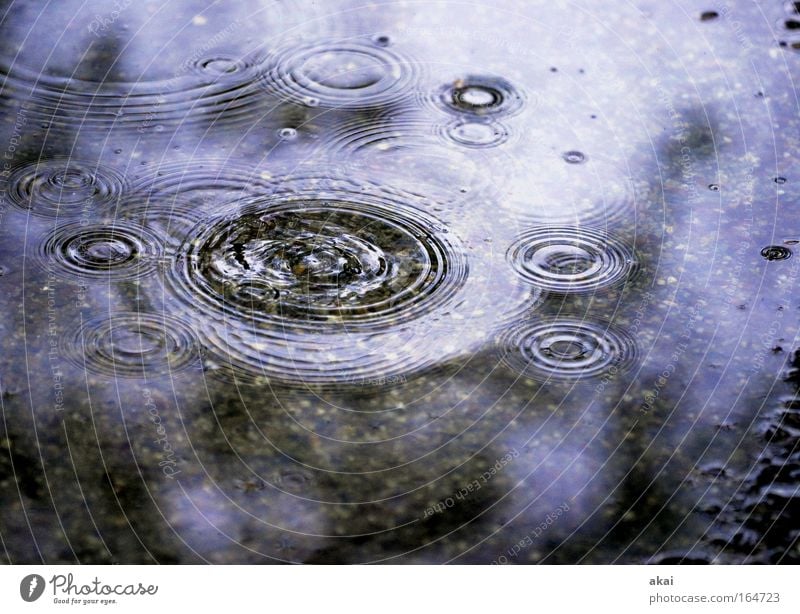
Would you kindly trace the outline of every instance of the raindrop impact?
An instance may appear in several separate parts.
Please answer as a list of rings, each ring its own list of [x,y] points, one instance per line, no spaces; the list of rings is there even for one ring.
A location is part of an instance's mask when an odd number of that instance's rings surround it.
[[[790,258],[792,256],[792,252],[789,248],[782,246],[772,245],[763,248],[760,253],[762,257],[769,261],[785,260]]]
[[[10,201],[13,205],[34,215],[48,217],[90,216],[113,207],[126,188],[125,181],[121,174],[112,169],[89,162],[66,158],[50,158],[31,163],[10,171],[7,182],[8,187],[7,194]]]
[[[572,150],[563,153],[562,157],[567,163],[572,164],[580,164],[586,161],[586,157],[584,153],[576,150]]]
[[[38,255],[39,262],[42,267],[70,277],[127,280],[143,277],[155,270],[162,252],[161,245],[156,236],[143,228],[119,222],[108,224],[84,224],[80,221],[58,226],[41,245]]]
[[[508,81],[500,77],[484,75],[468,75],[442,87],[434,98],[441,109],[454,113],[481,116],[510,116],[519,112],[525,104],[525,98],[520,90]]]
[[[321,188],[294,189],[288,181],[284,192],[233,206],[197,226],[181,247],[168,280],[171,290],[183,305],[182,313],[202,330],[209,357],[206,370],[244,383],[269,381],[289,385],[344,385],[415,372],[448,352],[442,344],[425,344],[423,340],[449,335],[450,321],[445,317],[467,280],[467,263],[458,239],[445,231],[442,223],[405,203],[362,192],[335,192],[328,197]]]
[[[557,317],[533,322],[524,322],[512,328],[503,335],[501,342],[503,350],[502,359],[505,364],[522,375],[539,380],[572,380],[599,376],[608,373],[617,373],[630,366],[636,355],[635,342],[628,335],[606,323],[594,322],[572,317]]]
[[[134,378],[168,376],[189,366],[197,360],[199,353],[194,334],[184,322],[174,317],[163,314],[128,312],[116,312],[110,317],[99,317],[87,321],[70,335],[64,338],[62,345],[63,354],[80,368],[112,377],[130,377]]]
[[[342,41],[326,41],[286,46],[276,51],[269,60],[271,67],[265,80],[265,85],[269,91],[282,98],[303,105],[313,107],[363,109],[397,104],[409,96],[417,76],[418,67],[416,63],[393,50],[365,41],[353,39]]]
[[[632,253],[617,239],[603,232],[586,228],[568,227],[541,227],[525,232],[517,238],[508,251],[507,256],[512,266],[524,280],[546,290],[562,293],[574,293],[587,292],[614,285],[629,279],[636,266]]]

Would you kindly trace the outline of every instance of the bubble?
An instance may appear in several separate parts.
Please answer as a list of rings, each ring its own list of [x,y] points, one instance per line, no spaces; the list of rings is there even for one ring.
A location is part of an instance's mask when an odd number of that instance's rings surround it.
[[[530,322],[523,322],[509,329],[501,338],[503,351],[502,360],[507,366],[524,376],[540,380],[571,380],[593,377],[608,373],[616,373],[629,367],[636,354],[635,343],[628,335],[605,323],[589,321],[571,317],[557,317]]]
[[[265,82],[268,89],[280,97],[306,105],[333,108],[361,109],[396,104],[410,95],[412,84],[416,78],[417,65],[405,57],[391,50],[357,39],[341,41],[324,41],[291,45],[277,50],[270,59],[271,68]]]
[[[10,172],[7,182],[7,197],[13,205],[34,215],[45,217],[66,217],[82,215],[91,215],[108,209],[114,206],[126,187],[123,177],[112,169],[88,162],[66,158],[50,158],[27,164]]]
[[[198,348],[194,334],[184,322],[174,317],[163,314],[128,312],[115,312],[111,317],[96,317],[85,322],[70,336],[65,337],[62,344],[62,353],[72,362],[82,369],[114,377],[154,377],[168,375],[188,367],[198,359]]]
[[[571,150],[563,153],[562,157],[567,163],[574,164],[580,164],[585,162],[586,158],[585,154],[579,151],[575,150]]]
[[[710,190],[716,192],[720,190],[720,186],[717,184],[709,184],[708,187]]]
[[[777,184],[781,185],[786,184],[787,180],[786,178],[781,176],[777,176],[772,180]]]
[[[444,126],[443,136],[449,141],[465,147],[479,149],[495,147],[505,143],[509,137],[509,130],[502,123],[491,121],[464,120],[458,119]]]
[[[125,280],[143,277],[156,269],[161,253],[161,247],[155,236],[144,229],[115,222],[111,224],[84,224],[80,221],[61,225],[46,238],[38,251],[38,259],[42,267],[51,268],[68,277]]]
[[[480,116],[510,116],[520,111],[525,103],[524,95],[508,81],[499,77],[484,75],[468,75],[442,87],[435,96],[435,100],[440,108],[453,113]]]
[[[628,280],[635,267],[633,255],[620,241],[600,231],[585,228],[567,227],[543,227],[529,230],[518,237],[507,252],[508,259],[512,266],[524,280],[546,290],[562,293],[575,293],[586,292],[613,285]]]
[[[278,133],[280,138],[284,140],[291,140],[297,137],[297,131],[293,128],[281,128]]]
[[[783,246],[772,245],[763,248],[760,253],[762,257],[769,261],[785,260],[790,258],[792,256],[792,252],[790,249]]]

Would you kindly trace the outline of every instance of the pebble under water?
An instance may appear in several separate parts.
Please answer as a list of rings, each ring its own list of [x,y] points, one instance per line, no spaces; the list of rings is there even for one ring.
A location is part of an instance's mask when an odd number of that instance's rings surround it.
[[[48,2],[10,0],[0,17],[0,306],[0,561],[7,563],[744,563],[800,563],[800,292],[797,153],[798,105],[792,86],[800,61],[795,2],[734,3],[724,9],[694,0],[617,5],[496,2],[362,5],[354,2],[157,0],[113,9],[101,0]]]

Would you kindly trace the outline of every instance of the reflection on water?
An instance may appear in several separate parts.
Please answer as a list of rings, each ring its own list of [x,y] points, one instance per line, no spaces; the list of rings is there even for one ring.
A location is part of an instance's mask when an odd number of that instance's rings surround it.
[[[797,110],[792,84],[797,62],[794,3],[737,4],[716,12],[700,1],[615,6],[499,3],[358,6],[346,0],[330,3],[241,1],[231,5],[160,0],[111,12],[103,2],[7,3],[0,26],[0,105],[3,109],[0,229],[0,402],[0,542],[5,562],[163,563],[227,562],[697,563],[798,561],[798,274],[793,137]]]

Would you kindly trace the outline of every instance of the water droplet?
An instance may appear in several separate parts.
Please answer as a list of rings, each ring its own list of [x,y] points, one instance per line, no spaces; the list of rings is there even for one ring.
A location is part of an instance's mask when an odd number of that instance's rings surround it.
[[[785,260],[790,258],[792,256],[792,252],[790,249],[783,246],[772,245],[763,248],[760,253],[762,257],[769,261]]]
[[[719,15],[716,11],[706,11],[701,13],[700,18],[701,21],[709,21],[717,19]]]
[[[716,192],[720,190],[720,186],[717,184],[713,184],[713,183],[708,185],[708,188],[712,191]]]
[[[373,37],[372,40],[375,44],[381,47],[387,47],[391,45],[391,39],[388,35],[382,34],[378,34]]]
[[[781,185],[786,183],[787,179],[786,178],[781,176],[778,176],[773,179],[774,183]]]
[[[279,130],[279,137],[284,140],[291,140],[297,137],[297,131],[293,128],[283,128]]]

